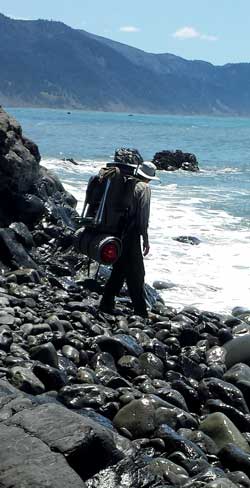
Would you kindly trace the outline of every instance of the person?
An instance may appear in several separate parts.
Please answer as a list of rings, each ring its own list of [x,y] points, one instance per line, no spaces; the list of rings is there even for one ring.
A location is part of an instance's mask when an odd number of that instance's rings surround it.
[[[121,236],[122,242],[122,252],[120,257],[113,266],[111,275],[105,286],[103,296],[100,303],[100,311],[108,313],[112,313],[115,306],[115,296],[118,296],[125,280],[126,280],[128,291],[131,299],[135,314],[147,318],[148,315],[144,287],[144,279],[145,273],[143,257],[149,253],[150,245],[149,247],[148,229],[150,210],[150,205],[151,191],[148,183],[152,180],[159,180],[155,175],[156,167],[152,162],[145,162],[139,166],[136,174],[136,178],[131,178],[134,183],[132,187],[133,191],[131,192],[126,221],[123,232]],[[142,243],[143,253],[141,247],[141,237]]]

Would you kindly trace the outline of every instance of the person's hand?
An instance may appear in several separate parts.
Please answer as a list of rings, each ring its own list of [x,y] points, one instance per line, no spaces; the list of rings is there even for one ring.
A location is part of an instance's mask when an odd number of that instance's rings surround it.
[[[149,253],[150,248],[149,243],[143,243],[143,255],[144,257],[148,255],[147,254]]]

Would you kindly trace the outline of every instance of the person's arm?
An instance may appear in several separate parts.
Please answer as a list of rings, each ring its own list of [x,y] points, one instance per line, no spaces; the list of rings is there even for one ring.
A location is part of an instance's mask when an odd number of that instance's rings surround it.
[[[143,182],[139,182],[136,186],[137,206],[137,217],[136,222],[139,232],[143,239],[143,255],[145,256],[148,254],[150,246],[149,245],[148,230],[150,211],[150,204],[151,192],[150,188],[147,184]]]

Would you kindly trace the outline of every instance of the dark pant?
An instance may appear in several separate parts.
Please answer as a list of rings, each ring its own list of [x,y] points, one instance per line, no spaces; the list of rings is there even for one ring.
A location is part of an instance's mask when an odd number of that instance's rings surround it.
[[[114,308],[114,297],[120,294],[119,293],[126,279],[129,294],[131,298],[135,313],[143,317],[147,317],[147,313],[144,288],[144,279],[145,273],[140,241],[140,237],[137,233],[132,232],[123,239],[123,248],[121,256],[113,266],[113,269],[110,277],[106,284],[101,304],[101,308],[105,309],[110,309]]]

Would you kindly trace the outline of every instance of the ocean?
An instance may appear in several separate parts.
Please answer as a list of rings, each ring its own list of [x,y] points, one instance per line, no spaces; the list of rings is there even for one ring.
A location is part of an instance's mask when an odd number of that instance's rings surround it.
[[[145,160],[151,160],[156,152],[167,149],[194,153],[199,161],[200,173],[189,173],[184,171],[170,172],[158,172],[160,182],[151,182],[152,193],[150,227],[150,254],[145,258],[146,282],[151,284],[156,280],[167,281],[168,288],[160,292],[167,305],[175,306],[178,310],[185,306],[194,306],[200,309],[228,313],[236,306],[250,307],[250,119],[217,117],[152,115],[91,112],[59,110],[7,108],[8,112],[16,117],[22,126],[24,134],[38,144],[42,158],[42,164],[59,175],[64,185],[78,200],[78,209],[81,213],[88,178],[107,162],[112,160],[116,148],[123,147],[137,148]],[[199,245],[192,245],[174,240],[177,236],[193,236],[201,241]],[[78,162],[78,167],[62,159],[73,158]]]

